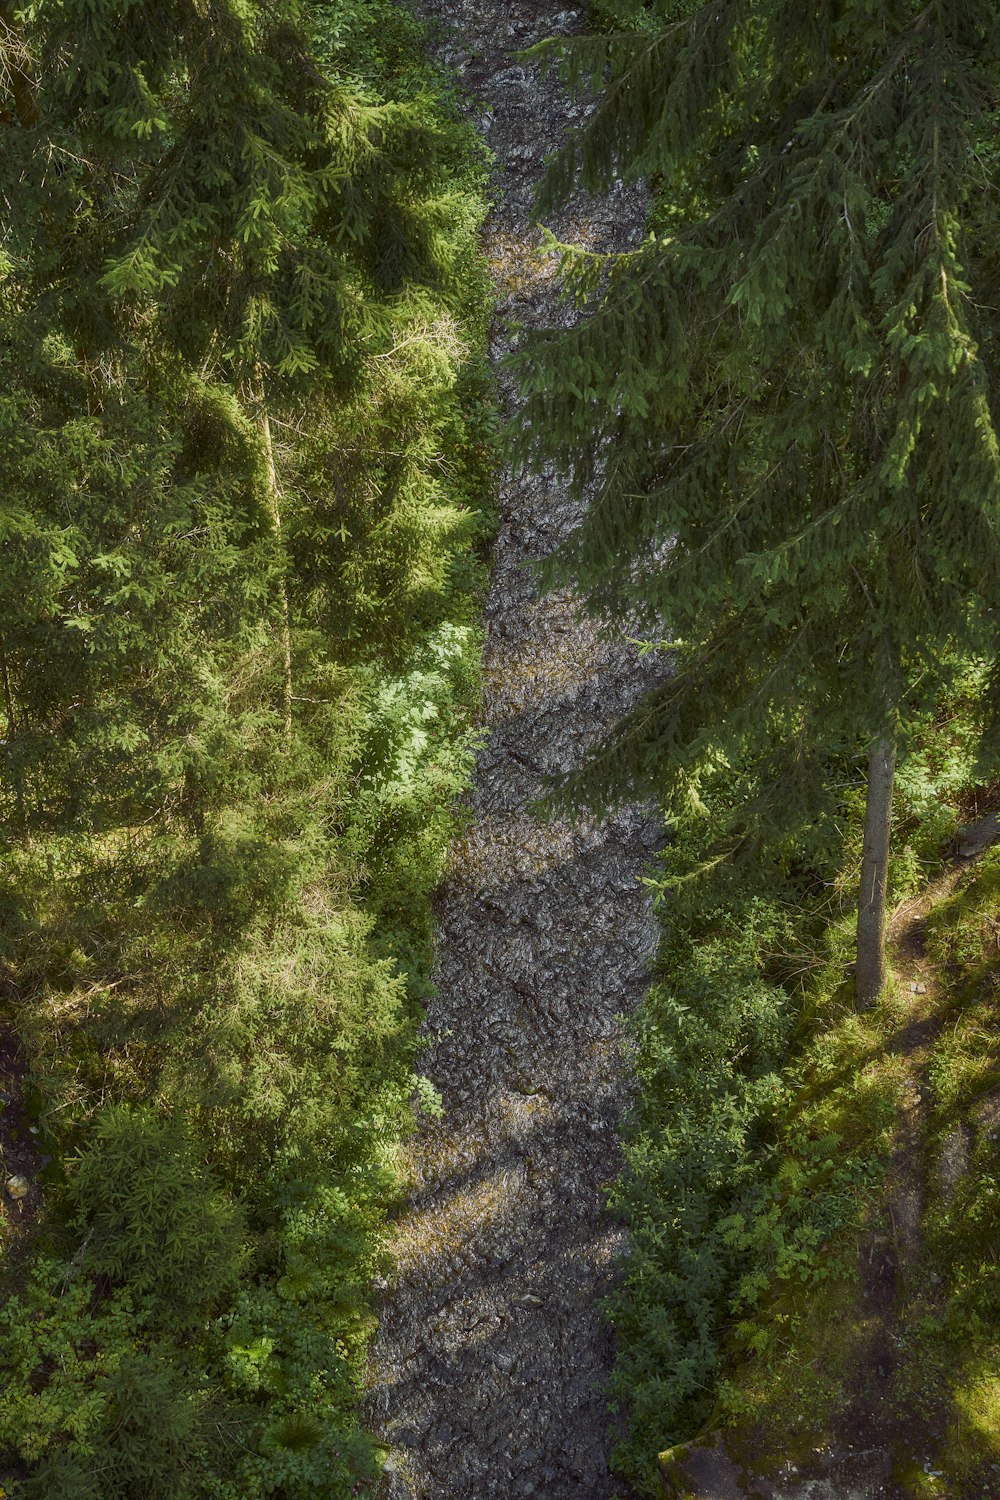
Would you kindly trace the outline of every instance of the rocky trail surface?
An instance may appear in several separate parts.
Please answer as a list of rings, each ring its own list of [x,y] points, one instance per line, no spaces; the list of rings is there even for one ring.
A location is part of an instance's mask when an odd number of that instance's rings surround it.
[[[469,830],[456,845],[438,908],[437,996],[428,1009],[423,1067],[442,1095],[446,1115],[424,1125],[410,1149],[411,1200],[394,1229],[395,1277],[386,1291],[373,1361],[371,1420],[391,1450],[385,1487],[392,1500],[518,1500],[608,1500],[620,1489],[607,1469],[612,1417],[605,1388],[613,1350],[598,1304],[617,1274],[624,1234],[604,1213],[605,1188],[620,1170],[619,1129],[630,1091],[619,1016],[634,1009],[642,992],[656,933],[640,878],[658,839],[657,824],[644,809],[626,808],[607,821],[541,822],[527,809],[547,774],[578,763],[589,743],[643,691],[652,669],[623,640],[584,619],[567,593],[540,597],[527,564],[551,551],[577,519],[574,505],[549,475],[507,475],[501,479],[500,524],[486,609],[484,744],[475,769]],[[516,327],[550,327],[573,316],[560,301],[553,263],[540,259],[531,198],[545,157],[583,109],[516,54],[546,36],[580,29],[582,12],[525,0],[423,0],[418,9],[438,27],[442,54],[469,90],[469,107],[496,158],[494,206],[485,237],[498,295],[491,351],[498,361],[511,346]],[[579,199],[551,228],[600,250],[623,247],[642,234],[643,204],[637,192],[622,190],[599,204]],[[517,398],[502,382],[504,418],[518,422]]]

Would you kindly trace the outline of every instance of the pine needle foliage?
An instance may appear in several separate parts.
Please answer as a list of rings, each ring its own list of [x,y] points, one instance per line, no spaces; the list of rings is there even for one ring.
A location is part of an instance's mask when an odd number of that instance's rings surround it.
[[[522,446],[552,459],[592,503],[551,567],[552,578],[576,578],[596,608],[614,611],[672,657],[672,676],[617,730],[575,785],[596,802],[622,783],[662,790],[677,813],[697,807],[699,778],[714,763],[738,764],[765,739],[771,792],[736,818],[721,842],[750,849],[764,829],[793,841],[834,811],[815,773],[823,752],[864,749],[881,733],[901,736],[971,655],[995,659],[994,619],[1000,581],[1000,469],[996,433],[996,119],[1000,34],[994,5],[841,3],[812,7],[738,1],[720,5],[630,4],[605,7],[630,30],[546,45],[573,84],[602,88],[596,113],[551,163],[542,205],[561,199],[575,181],[599,192],[617,175],[651,182],[650,235],[635,252],[605,260],[552,242],[584,314],[576,328],[539,337],[518,362],[527,399]]]
[[[3,1021],[28,1062],[30,1109],[45,1158],[45,1214],[3,1281],[0,1482],[8,1494],[126,1500],[161,1495],[234,1500],[354,1496],[375,1482],[376,1456],[356,1409],[397,1143],[412,1121],[417,1020],[430,969],[430,905],[471,754],[467,725],[477,687],[476,601],[490,468],[490,389],[483,356],[487,294],[476,247],[484,164],[410,13],[387,0],[149,5],[45,0],[0,8],[0,152],[5,231],[0,254],[0,530],[0,967]]]
[[[601,35],[554,40],[540,49],[574,89],[596,96],[594,112],[552,159],[539,201],[542,215],[579,186],[600,194],[618,177],[647,185],[648,236],[633,252],[603,258],[549,238],[580,316],[572,327],[532,337],[515,359],[526,402],[517,440],[522,458],[553,463],[583,503],[581,522],[547,567],[550,582],[575,584],[596,613],[665,656],[663,679],[554,795],[605,805],[629,791],[663,798],[676,832],[663,869],[664,942],[653,986],[637,1025],[641,1098],[618,1198],[634,1247],[611,1312],[620,1337],[613,1388],[629,1409],[632,1429],[618,1462],[640,1494],[660,1493],[656,1452],[692,1437],[719,1411],[719,1381],[758,1299],[813,1271],[830,1234],[852,1229],[852,1185],[800,1114],[795,1052],[809,1047],[801,1010],[810,955],[857,863],[859,761],[881,741],[899,746],[898,820],[903,821],[926,741],[940,730],[940,706],[964,695],[968,740],[991,765],[1000,591],[1000,459],[997,444],[997,115],[1000,96],[1000,20],[992,3],[789,4],[787,0],[600,0]],[[783,1134],[819,1173],[792,1181],[777,1166]],[[885,1122],[862,1122],[863,1153],[893,1124],[891,1100]],[[841,936],[823,982],[836,989],[847,953]]]

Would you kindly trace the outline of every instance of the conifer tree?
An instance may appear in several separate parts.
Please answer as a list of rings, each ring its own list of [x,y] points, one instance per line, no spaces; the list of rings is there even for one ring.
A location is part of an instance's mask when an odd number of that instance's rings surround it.
[[[673,672],[604,745],[578,783],[596,801],[622,776],[637,788],[663,788],[675,810],[697,803],[699,780],[710,766],[758,767],[720,847],[749,847],[761,835],[800,850],[828,829],[834,803],[822,769],[832,754],[870,754],[864,883],[859,910],[858,1000],[869,1002],[882,984],[881,940],[892,763],[918,716],[941,695],[963,655],[995,657],[1000,578],[1000,462],[996,440],[997,104],[1000,81],[1000,18],[993,3],[842,0],[812,7],[781,0],[623,3],[604,8],[625,25],[617,33],[548,44],[572,82],[604,89],[594,116],[551,161],[541,208],[564,197],[575,183],[600,192],[617,175],[650,181],[654,195],[649,237],[635,252],[604,260],[558,245],[569,286],[587,309],[577,328],[543,337],[522,358],[525,448],[550,456],[594,500],[552,566],[553,577],[578,579],[595,608],[616,610],[673,652]]]
[[[190,708],[204,719],[208,683],[223,714],[226,668],[209,660],[225,641],[229,657],[259,658],[270,630],[271,725],[255,703],[256,729],[291,744],[295,638],[310,635],[297,600],[287,510],[307,508],[313,496],[286,495],[275,418],[299,423],[307,402],[314,449],[326,431],[342,447],[344,403],[369,377],[372,357],[391,361],[394,347],[427,323],[427,285],[442,285],[434,191],[440,147],[424,100],[380,100],[325,65],[321,14],[288,0],[268,8],[231,3],[117,6],[48,0],[0,15],[0,45],[9,103],[0,132],[0,163],[6,190],[5,359],[11,372],[4,432],[13,480],[5,497],[10,538],[3,678],[12,782],[23,805],[26,762],[37,782],[49,755],[84,730],[105,744],[104,768],[75,787],[107,794],[112,740],[122,764],[148,742],[149,721],[171,719],[170,741]],[[172,709],[152,706],[165,680],[152,662],[157,639],[175,666]],[[118,684],[115,708],[92,675],[99,658]],[[47,630],[47,660],[68,663],[39,677],[31,665]],[[214,619],[192,634],[192,600],[207,599]],[[239,625],[222,598],[246,608]],[[109,650],[95,652],[96,619]],[[123,713],[130,721],[116,733],[107,726]],[[165,774],[178,778],[176,747]]]
[[[0,1396],[0,1478],[13,1466],[26,1496],[58,1493],[347,1496],[373,1479],[374,1458],[355,1411],[391,1143],[409,1118],[415,1024],[407,1001],[427,982],[430,900],[467,758],[459,732],[473,688],[473,493],[482,477],[483,377],[460,369],[469,328],[480,174],[467,131],[443,98],[417,22],[389,0],[340,0],[334,4],[18,2],[0,7],[0,679],[0,916],[5,1022],[17,1031],[29,1066],[47,1153],[71,1178],[49,1190],[45,1226],[61,1218],[62,1264],[40,1257],[29,1293],[0,1309],[5,1338]],[[116,1180],[116,1223],[97,1223],[109,1172]]]

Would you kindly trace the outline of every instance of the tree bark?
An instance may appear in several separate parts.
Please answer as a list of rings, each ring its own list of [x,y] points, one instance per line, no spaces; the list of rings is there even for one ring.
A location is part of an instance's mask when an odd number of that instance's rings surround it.
[[[896,755],[895,742],[886,736],[880,736],[870,750],[866,802],[866,810],[857,925],[856,1001],[859,1008],[866,1008],[875,1002],[885,983],[886,975],[885,950],[886,900],[892,797]]]

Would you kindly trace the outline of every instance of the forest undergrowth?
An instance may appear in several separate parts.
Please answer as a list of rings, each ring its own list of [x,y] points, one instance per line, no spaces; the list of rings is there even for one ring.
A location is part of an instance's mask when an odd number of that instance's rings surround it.
[[[5,320],[0,426],[5,476],[0,655],[4,700],[0,996],[6,1070],[0,1129],[6,1172],[0,1402],[0,1494],[52,1500],[331,1498],[368,1492],[378,1463],[356,1411],[397,1142],[434,1095],[419,1076],[415,1034],[430,977],[431,903],[470,764],[479,667],[479,606],[490,520],[494,404],[484,353],[489,294],[477,247],[486,161],[412,15],[386,0],[331,5],[199,8],[3,7],[4,82],[14,100],[1,137],[8,176],[37,207],[8,237],[0,284]]]
[[[438,1098],[419,1072],[417,1028],[430,981],[432,902],[472,758],[496,417],[485,347],[490,292],[476,241],[485,211],[486,156],[410,13],[387,0],[111,6],[108,0],[0,1],[0,461],[0,1057],[3,1061],[0,1495],[32,1500],[316,1500],[373,1493],[380,1459],[357,1413],[399,1139]],[[633,1245],[609,1310],[619,1344],[612,1392],[630,1419],[618,1467],[637,1495],[656,1495],[684,1445],[721,1433],[745,1467],[811,1462],[856,1420],[859,1371],[902,1495],[998,1495],[995,962],[998,855],[989,852],[940,900],[874,1005],[851,986],[869,758],[897,763],[890,904],[939,877],[959,829],[995,804],[999,450],[995,436],[997,15],[987,4],[835,9],[600,0],[590,20],[625,37],[567,36],[541,46],[571,86],[604,88],[604,102],[551,157],[540,212],[584,188],[647,184],[651,235],[613,265],[551,241],[583,316],[521,343],[518,454],[601,494],[545,572],[637,626],[673,667],[563,791],[598,808],[627,795],[664,799],[672,840],[653,874],[664,939],[634,1037],[639,1096],[612,1205]],[[866,1268],[878,1252],[893,1273],[884,1302]]]
[[[751,865],[711,864],[713,799],[733,796],[731,775],[705,788],[704,817],[674,839],[654,880],[665,929],[661,950],[635,1036],[641,1090],[623,1181],[611,1198],[633,1235],[625,1280],[610,1309],[620,1343],[614,1386],[632,1421],[618,1464],[638,1494],[708,1494],[688,1480],[684,1462],[692,1447],[720,1440],[746,1478],[804,1473],[839,1444],[885,1446],[900,1495],[956,1497],[995,1493],[1000,1436],[995,1386],[996,1266],[985,1225],[994,1220],[997,1057],[985,1025],[994,990],[996,851],[973,867],[956,858],[957,832],[997,803],[996,789],[977,780],[976,683],[916,733],[911,759],[897,789],[894,827],[900,852],[893,866],[889,903],[901,911],[945,869],[952,894],[930,910],[926,940],[930,969],[909,970],[897,954],[887,992],[870,1011],[855,1008],[851,972],[862,819],[860,772],[842,764],[842,842],[828,861],[758,856]],[[890,1284],[871,1293],[872,1260]],[[905,1182],[898,1182],[901,1134],[906,1137]],[[909,1194],[916,1229],[904,1224]],[[949,1178],[949,1153],[962,1159]]]
[[[957,1256],[974,1286],[942,1351],[937,1428],[906,1458],[904,1435],[845,1394],[879,1325],[890,1344],[909,1275],[886,1244],[944,1243],[915,1207],[932,1146],[936,1034],[929,987],[902,995],[886,969],[885,909],[927,884],[996,781],[1000,462],[996,431],[995,233],[997,11],[989,5],[803,7],[775,0],[750,7],[682,0],[598,0],[586,37],[555,37],[535,50],[579,98],[591,91],[598,102],[549,160],[537,199],[543,215],[585,191],[642,183],[648,194],[648,237],[629,254],[606,258],[549,236],[576,318],[529,341],[514,357],[525,400],[520,453],[549,465],[586,504],[580,523],[546,564],[547,581],[573,584],[594,611],[620,618],[670,669],[555,793],[601,811],[626,795],[659,800],[670,835],[662,866],[649,876],[663,919],[663,941],[634,1039],[639,1092],[623,1181],[610,1194],[632,1237],[622,1285],[609,1306],[619,1341],[613,1389],[632,1426],[617,1455],[624,1480],[640,1495],[662,1494],[661,1453],[726,1432],[743,1436],[740,1459],[815,1467],[788,1496],[953,1493],[978,1500],[1000,1446],[982,1382],[974,1420],[957,1417],[972,1398],[953,1356],[997,1318],[990,1257],[972,1231]],[[856,1420],[890,1468],[855,1478],[815,1466]],[[984,1181],[993,1145],[968,1117],[948,1150],[976,1157]],[[936,1474],[935,1453],[978,1425],[978,1456],[941,1456],[952,1479]],[[878,1240],[887,1269],[883,1309],[863,1262]],[[894,1347],[875,1380],[902,1391],[906,1361]],[[729,1470],[697,1494],[742,1493]],[[772,1473],[744,1493],[775,1493]],[[947,1286],[954,1266],[931,1266]]]

